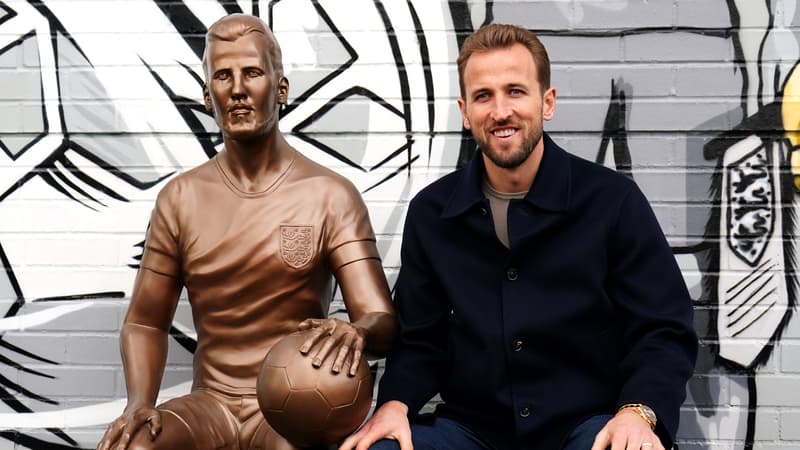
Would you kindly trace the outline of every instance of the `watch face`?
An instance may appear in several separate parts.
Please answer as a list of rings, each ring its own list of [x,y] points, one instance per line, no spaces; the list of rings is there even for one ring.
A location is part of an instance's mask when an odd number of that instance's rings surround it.
[[[635,408],[650,424],[654,428],[657,422],[656,416],[653,410],[649,407],[645,405],[640,405]]]

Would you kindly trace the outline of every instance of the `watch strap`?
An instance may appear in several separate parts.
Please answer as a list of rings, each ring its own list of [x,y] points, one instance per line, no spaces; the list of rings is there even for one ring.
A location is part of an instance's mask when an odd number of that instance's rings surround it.
[[[642,419],[646,421],[652,430],[654,430],[656,426],[657,420],[655,414],[651,408],[646,405],[639,403],[630,403],[624,405],[620,407],[618,411],[621,411],[625,409],[629,409],[638,414]]]

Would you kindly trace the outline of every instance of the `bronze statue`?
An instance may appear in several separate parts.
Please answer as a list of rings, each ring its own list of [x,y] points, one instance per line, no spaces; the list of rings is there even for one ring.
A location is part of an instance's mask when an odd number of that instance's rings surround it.
[[[224,137],[224,150],[207,162],[174,178],[160,192],[150,221],[142,260],[120,336],[128,400],[122,415],[110,424],[97,449],[288,449],[295,448],[271,429],[261,414],[256,398],[256,380],[264,355],[277,340],[301,328],[313,331],[299,350],[312,355],[313,366],[320,367],[327,358],[334,358],[333,372],[352,367],[365,351],[380,357],[388,351],[396,332],[395,318],[367,210],[357,190],[347,179],[309,160],[289,145],[278,128],[278,110],[287,101],[289,84],[284,76],[278,42],[264,22],[251,15],[235,14],[220,19],[208,29],[203,65],[206,81],[203,93],[207,110],[212,111]],[[155,405],[167,354],[168,332],[182,288],[187,290],[197,334],[192,393]],[[325,317],[332,289],[332,273],[340,285],[351,322]]]

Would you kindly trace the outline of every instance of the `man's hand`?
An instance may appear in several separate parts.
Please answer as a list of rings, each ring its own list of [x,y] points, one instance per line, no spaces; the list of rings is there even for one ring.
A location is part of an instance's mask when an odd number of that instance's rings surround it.
[[[152,407],[142,407],[138,408],[126,409],[122,415],[112,422],[107,429],[103,437],[98,445],[97,450],[126,450],[132,438],[141,427],[146,424],[149,426],[149,434],[151,441],[155,439],[161,431],[161,416],[159,411]]]
[[[312,357],[312,366],[319,368],[328,357],[335,351],[336,355],[331,371],[338,374],[345,363],[349,361],[350,365],[349,376],[356,376],[358,364],[361,359],[366,343],[366,331],[362,328],[351,323],[332,318],[325,319],[306,319],[298,325],[300,330],[312,330],[308,338],[300,347],[300,352],[305,356],[320,343],[323,343]]]
[[[622,409],[600,430],[595,439],[591,450],[605,450],[609,448],[612,450],[665,450],[659,439],[651,429],[649,424],[635,412],[629,409]]]
[[[397,401],[389,401],[380,407],[368,421],[355,433],[347,438],[341,445],[338,450],[366,450],[374,443],[384,438],[398,441],[401,450],[413,450],[410,426],[407,415],[408,409],[404,403]]]

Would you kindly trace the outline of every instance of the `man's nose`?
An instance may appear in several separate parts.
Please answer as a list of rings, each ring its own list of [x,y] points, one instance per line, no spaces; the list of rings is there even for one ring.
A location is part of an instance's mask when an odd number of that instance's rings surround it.
[[[498,122],[502,122],[508,119],[512,114],[512,108],[508,100],[505,96],[496,96],[494,99],[494,104],[491,113],[491,117],[494,121]]]

